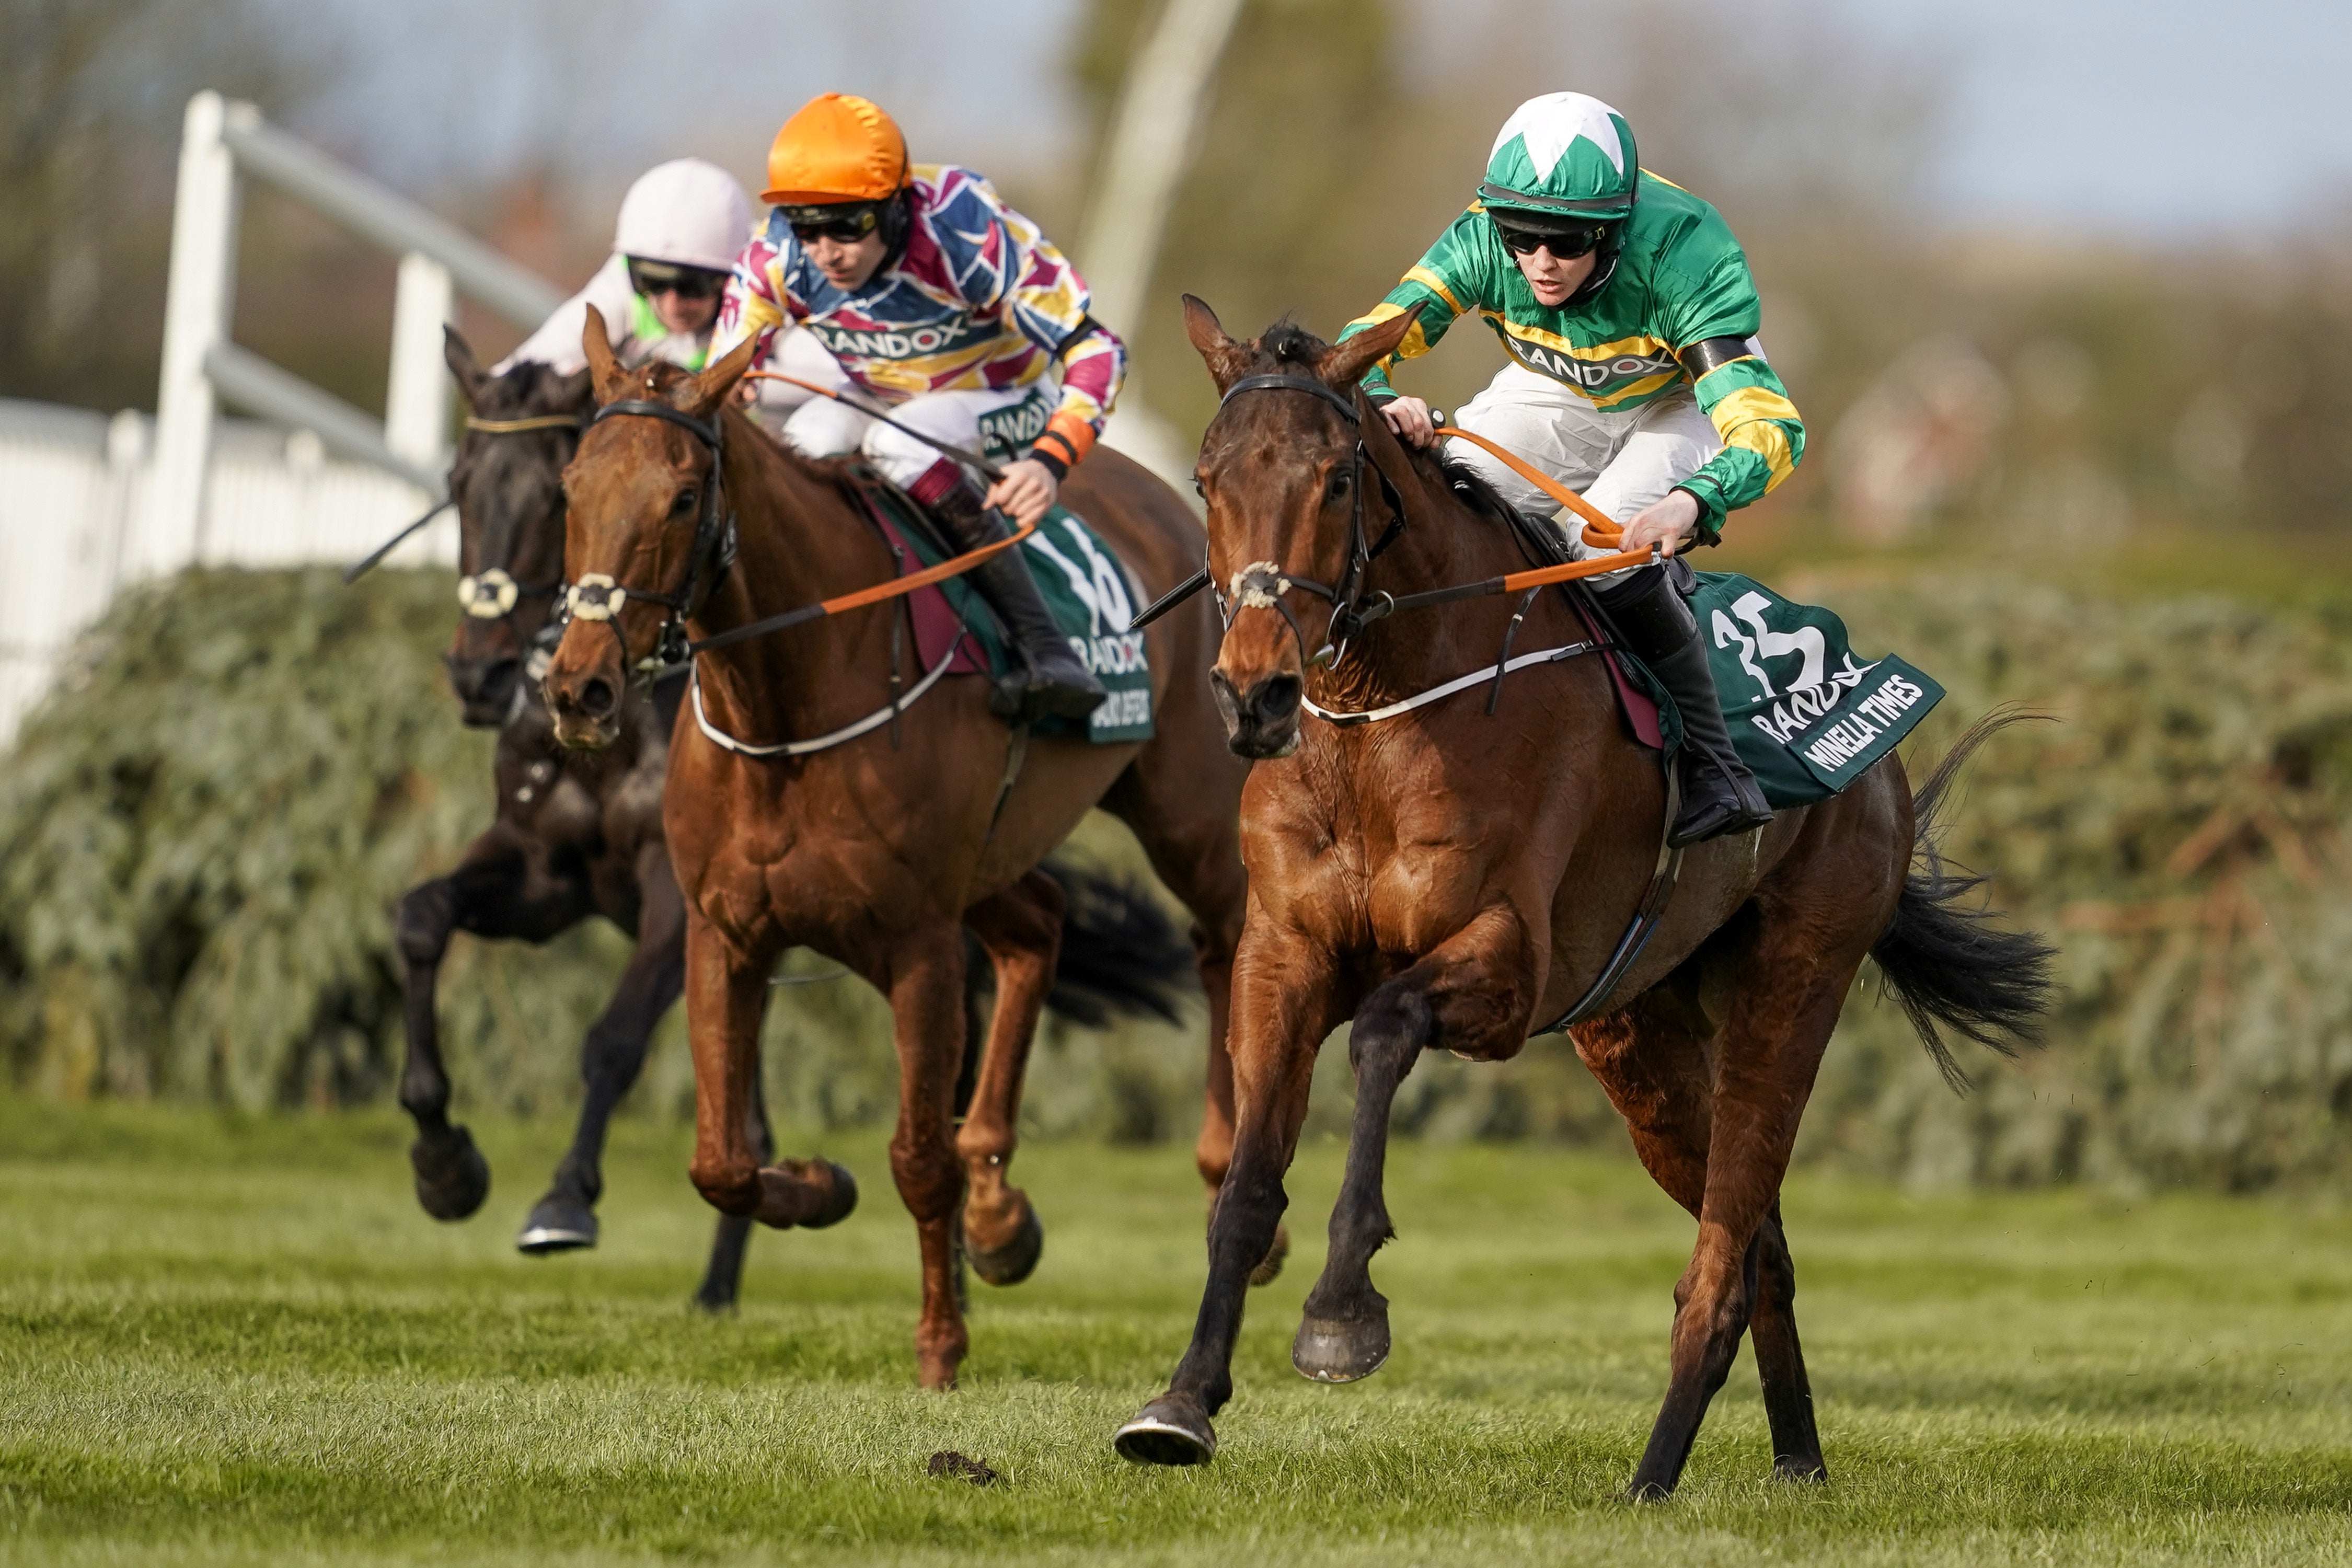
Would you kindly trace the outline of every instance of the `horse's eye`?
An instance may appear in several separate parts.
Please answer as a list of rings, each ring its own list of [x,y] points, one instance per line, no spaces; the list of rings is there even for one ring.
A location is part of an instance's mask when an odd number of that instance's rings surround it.
[[[698,497],[696,489],[690,486],[678,491],[673,501],[671,511],[672,516],[687,516],[694,510]]]
[[[1345,499],[1349,491],[1351,478],[1348,471],[1342,470],[1334,473],[1329,480],[1328,489],[1328,499],[1335,501]]]

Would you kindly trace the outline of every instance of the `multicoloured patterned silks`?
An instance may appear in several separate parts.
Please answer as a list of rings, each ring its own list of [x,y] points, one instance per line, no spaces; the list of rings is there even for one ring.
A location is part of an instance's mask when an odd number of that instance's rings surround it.
[[[916,165],[912,173],[913,222],[902,256],[854,295],[834,287],[798,245],[780,211],[744,249],[722,304],[713,358],[753,333],[793,323],[809,328],[855,383],[893,405],[932,392],[999,390],[1032,385],[1051,375],[1059,384],[1058,401],[1046,423],[1082,457],[1098,435],[1125,374],[1125,345],[1088,318],[1089,294],[1083,278],[1033,222],[1006,205],[983,177],[955,165]]]

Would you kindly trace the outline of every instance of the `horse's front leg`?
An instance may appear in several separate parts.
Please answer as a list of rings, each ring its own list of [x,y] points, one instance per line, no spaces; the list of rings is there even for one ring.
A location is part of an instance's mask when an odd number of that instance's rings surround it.
[[[1236,1113],[1233,1161],[1219,1193],[1209,1230],[1209,1274],[1192,1338],[1168,1390],[1118,1432],[1118,1451],[1137,1462],[1173,1465],[1202,1463],[1213,1457],[1216,1440],[1210,1419],[1232,1395],[1231,1362],[1252,1273],[1268,1254],[1288,1200],[1282,1184],[1305,1117],[1315,1058],[1321,1040],[1343,1010],[1322,948],[1294,932],[1250,939],[1235,964],[1231,1041]]]
[[[520,847],[496,827],[476,839],[455,872],[411,889],[397,904],[394,936],[404,964],[404,1058],[397,1098],[415,1123],[418,1136],[410,1152],[418,1202],[436,1219],[460,1220],[474,1215],[488,1194],[489,1169],[466,1127],[447,1121],[450,1086],[439,1050],[436,1011],[437,973],[453,931],[463,930],[480,936],[544,942],[587,913],[586,899],[570,883],[533,888]]]
[[[770,991],[769,975],[784,944],[781,932],[768,925],[748,940],[732,937],[699,910],[689,906],[687,918],[686,954],[689,1037],[695,1066],[698,1144],[688,1174],[707,1201],[725,1214],[748,1216],[772,1226],[822,1228],[847,1216],[856,1203],[856,1184],[847,1170],[823,1159],[767,1163],[755,1147],[753,1107],[758,1089],[760,1032]]]
[[[952,1389],[969,1342],[961,1307],[955,1230],[964,1188],[953,1126],[955,1089],[964,1047],[964,951],[962,928],[943,924],[909,939],[892,955],[888,988],[901,1079],[900,1114],[889,1151],[899,1194],[917,1225],[921,1259],[922,1303],[916,1338],[919,1384],[926,1389]]]
[[[1386,1361],[1391,1344],[1387,1301],[1369,1279],[1370,1258],[1393,1233],[1382,1190],[1392,1098],[1423,1050],[1443,1044],[1475,1058],[1508,1057],[1520,1046],[1532,1001],[1529,944],[1526,927],[1507,905],[1491,906],[1418,963],[1375,988],[1357,1013],[1349,1045],[1358,1091],[1343,1183],[1330,1219],[1326,1268],[1307,1300],[1291,1356],[1297,1371],[1316,1381],[1345,1384],[1370,1375]]]
[[[968,1258],[982,1280],[999,1287],[1019,1283],[1032,1273],[1042,1253],[1043,1229],[1027,1194],[1007,1182],[1008,1168],[1017,1142],[1017,1121],[1026,1068],[1043,1004],[1055,974],[1066,900],[1057,882],[1034,869],[1011,889],[968,910],[965,922],[982,942],[996,973],[996,1000],[968,1110],[954,1142],[966,1183],[961,1221]]]
[[[683,988],[684,908],[664,847],[656,841],[640,851],[635,868],[641,900],[636,942],[611,1003],[587,1034],[583,1053],[583,1100],[572,1145],[556,1170],[550,1191],[535,1205],[518,1238],[518,1249],[535,1256],[594,1246],[598,1229],[593,1208],[602,1193],[601,1161],[611,1114],[640,1077],[652,1032]]]

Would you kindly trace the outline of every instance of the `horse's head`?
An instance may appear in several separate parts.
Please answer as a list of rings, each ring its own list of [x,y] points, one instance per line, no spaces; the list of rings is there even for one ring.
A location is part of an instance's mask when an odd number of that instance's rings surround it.
[[[1300,705],[1308,662],[1332,643],[1334,621],[1362,583],[1368,509],[1379,506],[1359,491],[1378,482],[1362,459],[1370,447],[1378,462],[1394,440],[1357,389],[1364,371],[1394,350],[1416,319],[1411,310],[1333,347],[1286,321],[1244,343],[1227,338],[1209,306],[1189,295],[1184,298],[1188,331],[1224,400],[1203,437],[1195,476],[1208,509],[1209,571],[1228,622],[1211,680],[1234,752],[1252,759],[1286,756],[1298,745]]]
[[[697,375],[662,363],[627,370],[613,355],[602,314],[591,306],[583,337],[596,406],[562,481],[567,506],[563,563],[569,623],[541,684],[561,740],[569,746],[599,748],[618,735],[623,694],[632,674],[656,667],[719,579],[728,539],[719,443],[724,406],[758,349],[757,336]]]
[[[445,355],[469,409],[466,432],[448,480],[460,527],[460,622],[445,662],[467,725],[495,726],[510,720],[522,702],[526,668],[532,647],[550,620],[562,575],[563,500],[560,478],[589,407],[589,374],[559,375],[544,365],[526,363],[495,378],[482,370],[466,340],[453,328],[446,330]]]

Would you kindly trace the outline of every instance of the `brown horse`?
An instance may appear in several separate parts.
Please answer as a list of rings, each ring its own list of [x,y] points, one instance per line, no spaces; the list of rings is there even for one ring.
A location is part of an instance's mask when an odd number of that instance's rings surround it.
[[[688,911],[687,994],[699,1108],[692,1180],[715,1207],[777,1226],[829,1224],[847,1209],[847,1173],[820,1161],[763,1165],[743,1133],[768,973],[785,947],[804,944],[846,965],[890,999],[903,1082],[891,1169],[920,1236],[924,1302],[915,1341],[922,1385],[950,1387],[968,1344],[955,1272],[959,1237],[984,1280],[1011,1283],[1034,1266],[1042,1234],[1027,1196],[1006,1182],[1027,1050],[1057,942],[1061,896],[1034,868],[1097,803],[1132,826],[1158,873],[1198,921],[1199,966],[1212,1011],[1208,1109],[1196,1158],[1212,1188],[1223,1178],[1231,1146],[1230,1083],[1222,1045],[1231,958],[1245,892],[1234,825],[1244,768],[1225,749],[1205,682],[1214,636],[1204,613],[1170,617],[1150,633],[1157,736],[1140,747],[1021,734],[993,718],[981,679],[917,683],[893,724],[898,609],[886,604],[698,654],[699,706],[678,725],[664,814]],[[565,477],[573,615],[543,683],[563,741],[590,748],[615,741],[631,670],[682,626],[700,638],[890,579],[896,563],[849,494],[844,466],[791,455],[730,405],[755,344],[696,374],[617,365],[592,319],[586,340],[600,411]],[[1168,585],[1187,574],[1202,549],[1198,523],[1168,489],[1115,452],[1102,451],[1072,475],[1065,492],[1147,584]],[[970,924],[995,969],[998,998],[970,1112],[960,1131],[951,1124],[951,1091],[965,1052],[961,927]],[[714,731],[745,745],[812,741],[802,755],[749,756],[711,738]],[[874,724],[835,746],[814,739],[856,729],[861,714]]]
[[[530,663],[548,657],[565,544],[562,478],[593,405],[587,373],[566,376],[529,362],[492,377],[452,329],[446,355],[468,406],[467,428],[449,477],[460,523],[461,615],[446,663],[467,724],[498,728],[495,817],[450,873],[412,888],[400,902],[396,935],[407,967],[406,1048],[400,1099],[419,1127],[411,1155],[421,1205],[439,1219],[468,1218],[488,1195],[488,1169],[465,1126],[448,1121],[449,1082],[440,1057],[436,1016],[436,973],[453,932],[541,943],[593,915],[603,915],[636,940],[610,1006],[588,1031],[582,1053],[583,1096],[573,1142],[517,1237],[520,1250],[538,1256],[594,1245],[604,1142],[611,1115],[640,1075],[652,1032],[679,994],[684,974],[685,911],[668,860],[661,816],[661,789],[684,678],[660,682],[650,702],[631,689],[619,719],[620,743],[593,752],[561,746]],[[1175,1016],[1171,981],[1191,958],[1150,896],[1086,869],[1055,867],[1050,873],[1074,895],[1048,1006],[1060,1016],[1097,1026],[1114,1016]],[[751,1220],[722,1215],[697,1303],[717,1310],[736,1300]],[[771,1138],[755,1082],[749,1108],[752,1145],[767,1158]],[[982,976],[972,974],[966,1011],[978,1004]]]
[[[1318,1043],[1348,1020],[1359,1096],[1326,1269],[1307,1302],[1293,1362],[1309,1378],[1345,1383],[1376,1371],[1389,1351],[1387,1303],[1369,1280],[1369,1259],[1390,1235],[1381,1167],[1392,1096],[1424,1048],[1500,1061],[1588,997],[1656,877],[1667,805],[1660,762],[1624,733],[1600,658],[1564,658],[1513,677],[1495,716],[1469,694],[1381,723],[1300,725],[1302,702],[1331,713],[1365,713],[1496,664],[1516,610],[1520,649],[1570,648],[1591,637],[1566,594],[1469,599],[1378,618],[1380,596],[1473,583],[1525,567],[1511,525],[1464,503],[1433,458],[1406,452],[1356,385],[1412,324],[1410,313],[1332,348],[1286,324],[1249,343],[1228,340],[1206,306],[1187,297],[1188,329],[1226,400],[1204,435],[1198,471],[1209,504],[1210,583],[1230,585],[1232,613],[1213,674],[1236,752],[1258,759],[1242,802],[1252,900],[1234,972],[1232,1052],[1238,1116],[1233,1164],[1213,1221],[1207,1287],[1192,1340],[1169,1387],[1118,1438],[1128,1458],[1179,1465],[1212,1457],[1249,1268],[1277,1225]],[[1700,1224],[1693,1258],[1676,1288],[1669,1390],[1630,1489],[1638,1498],[1670,1493],[1744,1331],[1753,1331],[1779,1475],[1815,1479],[1825,1473],[1792,1311],[1794,1277],[1779,1215],[1778,1191],[1816,1067],[1863,958],[1873,954],[1940,1058],[1937,1020],[1994,1041],[2039,1016],[2048,953],[2037,937],[1992,933],[1950,902],[1972,884],[1935,865],[1927,819],[1957,754],[1915,802],[1892,755],[1837,797],[1689,850],[1654,938],[1571,1031],[1578,1051],[1625,1119],[1648,1171]],[[1307,650],[1349,643],[1328,668]],[[1324,605],[1297,591],[1330,585]]]

